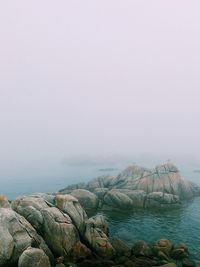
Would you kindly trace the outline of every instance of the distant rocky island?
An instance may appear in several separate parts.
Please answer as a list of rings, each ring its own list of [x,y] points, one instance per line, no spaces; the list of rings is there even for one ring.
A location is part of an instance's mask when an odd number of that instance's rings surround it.
[[[195,170],[192,172],[196,173],[200,173],[200,172],[199,168],[198,170]]]
[[[77,198],[84,208],[105,209],[107,210],[112,209],[126,209],[128,210],[134,208],[168,208],[177,207],[187,200],[200,195],[200,188],[195,184],[182,178],[178,168],[173,164],[169,162],[165,164],[157,166],[153,169],[148,169],[134,164],[128,167],[116,176],[101,176],[91,180],[90,182],[86,184],[82,183],[71,185],[59,191],[63,194],[67,193],[72,195]]]
[[[184,267],[195,266],[195,262],[189,258],[188,247],[184,243],[172,244],[168,239],[160,239],[149,245],[143,241],[137,241],[129,247],[114,235],[110,240],[108,226],[103,217],[99,215],[90,217],[86,214],[88,209],[115,209],[150,208],[157,207],[162,208],[181,205],[182,201],[190,199],[200,194],[200,188],[192,183],[184,181],[175,165],[167,163],[152,170],[134,165],[130,166],[116,176],[104,176],[93,179],[90,183],[70,186],[56,193],[39,193],[28,196],[19,196],[10,203],[4,196],[0,196],[0,267],[7,267],[95,267],[151,267],[155,266],[172,267],[180,266]]]

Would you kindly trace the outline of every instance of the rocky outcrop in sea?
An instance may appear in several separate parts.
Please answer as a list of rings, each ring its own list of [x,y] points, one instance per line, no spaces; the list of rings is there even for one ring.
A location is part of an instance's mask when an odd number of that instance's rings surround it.
[[[10,203],[4,197],[0,196],[0,267],[89,267],[124,267],[149,267],[153,266],[174,267],[179,266],[183,267],[196,266],[194,261],[189,258],[189,252],[186,244],[172,244],[169,240],[165,239],[157,240],[152,244],[148,244],[143,241],[137,241],[130,247],[125,244],[114,235],[110,240],[108,226],[103,216],[98,215],[89,218],[86,212],[75,197],[68,194],[61,195],[41,194],[37,194],[29,196],[22,196],[17,198]]]
[[[128,167],[116,176],[101,176],[96,178],[85,184],[82,183],[68,186],[64,189],[60,190],[60,194],[68,193],[76,197],[85,208],[104,209],[108,210],[111,209],[126,209],[128,210],[134,208],[167,208],[178,207],[186,201],[200,195],[200,188],[193,183],[184,179],[175,165],[171,163],[167,163],[162,165],[157,166],[153,169],[149,169],[136,165],[132,165]]]
[[[4,196],[0,196],[0,267],[94,267],[146,267],[160,266],[167,267],[183,267],[196,266],[194,261],[190,257],[187,245],[183,243],[179,244],[172,244],[169,240],[165,239],[158,240],[151,244],[148,244],[143,241],[135,241],[132,246],[128,246],[115,236],[109,238],[109,228],[103,216],[99,215],[89,217],[84,206],[93,210],[98,207],[106,205],[110,207],[124,208],[125,203],[133,208],[133,203],[138,203],[136,207],[143,207],[144,195],[147,202],[151,204],[150,197],[153,193],[153,200],[159,198],[160,191],[164,195],[164,202],[167,196],[168,204],[173,204],[172,199],[176,198],[179,200],[190,198],[198,194],[198,188],[192,184],[183,180],[174,166],[168,166],[168,169],[162,167],[158,168],[151,172],[136,166],[133,166],[128,168],[116,177],[111,177],[97,178],[85,186],[91,190],[71,188],[69,193],[64,192],[51,194],[39,193],[28,196],[20,196],[10,202]],[[166,184],[160,182],[152,187],[152,180],[154,182],[162,176]],[[171,191],[163,193],[164,188]],[[153,206],[145,204],[145,208]],[[124,188],[119,189],[122,184]]]

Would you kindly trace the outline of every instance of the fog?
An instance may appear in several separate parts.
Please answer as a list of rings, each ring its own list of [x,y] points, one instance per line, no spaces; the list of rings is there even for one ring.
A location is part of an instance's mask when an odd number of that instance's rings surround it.
[[[36,0],[32,1],[19,0],[17,1],[1,1],[0,6],[0,117],[0,178],[34,177],[65,175],[70,164],[104,164],[107,160],[111,166],[115,162],[146,162],[161,163],[169,158],[177,163],[186,162],[199,166],[200,134],[199,116],[200,112],[200,49],[200,30],[199,1],[137,1],[133,0],[69,1]]]

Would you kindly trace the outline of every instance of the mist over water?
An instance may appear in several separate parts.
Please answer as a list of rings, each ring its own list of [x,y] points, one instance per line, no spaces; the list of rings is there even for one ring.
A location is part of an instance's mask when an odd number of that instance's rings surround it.
[[[2,175],[1,180],[1,194],[5,194],[10,200],[20,195],[24,195],[39,192],[55,192],[71,184],[82,182],[87,182],[93,178],[103,175],[117,175],[130,164],[137,164],[149,168],[153,168],[157,165],[165,163],[169,160],[169,157],[161,155],[159,156],[147,155],[137,156],[123,155],[100,156],[78,155],[80,156],[67,157],[63,158],[58,161],[49,161],[48,165],[39,164],[36,169],[29,167],[29,169],[25,166],[21,172],[17,171],[13,173],[11,171],[8,177]],[[188,157],[181,157],[183,158],[174,157],[174,162],[180,170],[181,174],[184,178],[192,181],[200,185],[200,173],[194,171],[200,169],[200,164],[194,158]]]
[[[200,28],[200,1],[167,1],[103,0],[99,1],[87,0],[67,1],[37,0],[31,1],[21,0],[19,1],[1,1],[0,6],[0,147],[0,194],[4,194],[10,200],[20,195],[27,195],[36,192],[55,192],[73,183],[86,182],[97,176],[105,174],[116,175],[130,164],[134,163],[150,168],[170,160],[178,167],[183,177],[200,185],[200,173],[193,170],[200,170],[200,126],[199,122],[200,106],[200,78],[199,74],[200,64]],[[179,209],[164,212],[135,211],[131,214],[104,213],[110,223],[111,235],[116,234],[126,242],[131,243],[138,238],[150,242],[158,238],[168,238],[175,242],[186,242],[197,259],[200,248],[199,244],[200,198]]]

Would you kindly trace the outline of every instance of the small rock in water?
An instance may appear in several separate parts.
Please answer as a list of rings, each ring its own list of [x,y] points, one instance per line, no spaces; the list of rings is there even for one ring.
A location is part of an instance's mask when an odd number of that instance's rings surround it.
[[[160,266],[161,267],[176,267],[178,266],[174,263],[169,263],[165,264]]]
[[[184,259],[182,263],[182,267],[195,267],[196,265],[194,261],[188,259]]]

